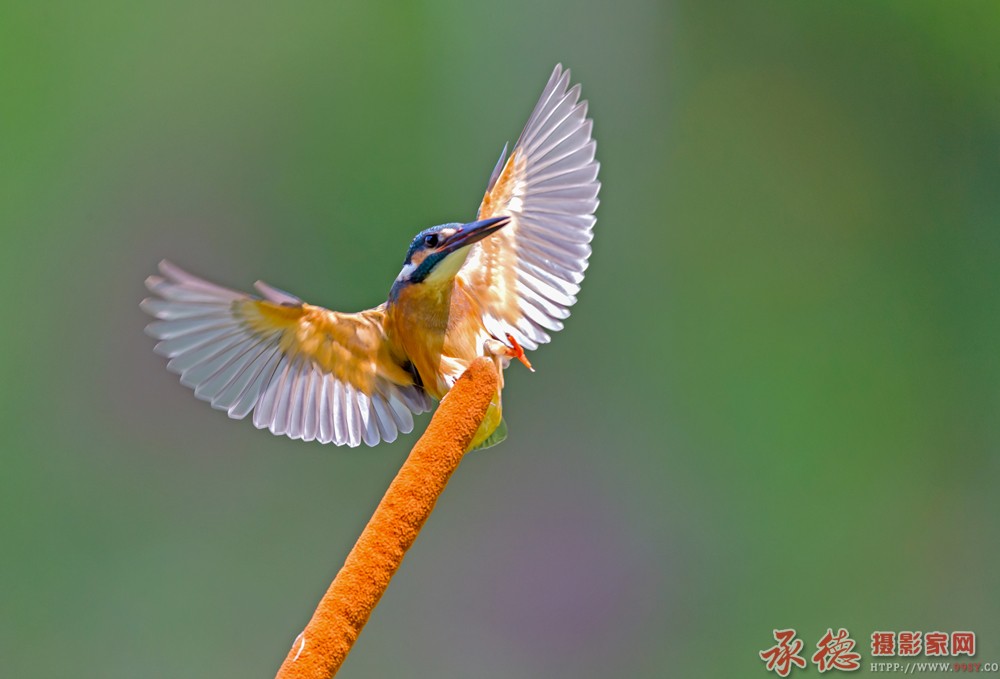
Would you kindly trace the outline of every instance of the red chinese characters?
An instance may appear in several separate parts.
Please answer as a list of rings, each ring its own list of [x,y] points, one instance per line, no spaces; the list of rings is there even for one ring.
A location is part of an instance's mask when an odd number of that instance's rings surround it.
[[[846,629],[840,628],[835,635],[830,627],[817,645],[818,651],[811,657],[821,674],[831,669],[837,669],[845,671],[853,671],[860,668],[860,654],[852,651],[856,642],[851,639]]]
[[[898,656],[916,656],[920,654],[922,650],[922,632],[904,631],[898,632]]]
[[[870,651],[873,658],[897,656],[903,658],[918,656],[922,654],[929,657],[962,656],[974,657],[977,651],[976,632],[962,630],[947,632],[937,630],[928,632],[905,630],[898,631],[876,630],[870,634]],[[811,656],[811,660],[821,674],[830,670],[853,671],[860,669],[861,654],[854,650],[856,644],[845,628],[839,628],[835,634],[832,627],[828,629],[816,645],[817,651]],[[768,670],[773,671],[784,677],[788,677],[793,665],[805,670],[807,663],[799,654],[803,647],[803,641],[797,639],[795,628],[773,629],[773,635],[777,643],[769,649],[759,652],[760,658],[765,661]],[[920,664],[876,663],[872,667],[909,667]],[[966,665],[956,662],[955,671]],[[969,663],[968,667],[980,667]]]
[[[928,632],[924,635],[925,655],[930,656],[944,656],[948,655],[948,647],[949,635],[939,631]]]
[[[872,638],[871,650],[872,656],[891,656],[895,654],[896,650],[896,637],[895,632],[877,631],[872,633]]]
[[[773,646],[759,653],[760,658],[765,661],[767,670],[776,672],[780,677],[787,677],[791,670],[792,663],[801,668],[806,668],[806,660],[798,655],[804,644],[802,640],[795,638],[796,633],[794,629],[773,629],[773,636],[777,643]]]
[[[975,656],[975,633],[968,631],[954,631],[951,635],[951,655],[956,656],[962,654],[969,656]]]

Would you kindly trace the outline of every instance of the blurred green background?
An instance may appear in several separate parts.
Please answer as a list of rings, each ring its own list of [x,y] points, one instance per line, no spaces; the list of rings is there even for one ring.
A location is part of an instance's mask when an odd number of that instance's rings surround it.
[[[973,630],[979,634],[979,661],[1000,661],[1000,5],[994,2],[788,3],[613,2],[396,3],[375,1],[328,3],[5,3],[0,12],[0,209],[3,296],[0,411],[0,659],[7,677],[271,677],[416,438],[354,451],[275,438],[208,408],[177,383],[142,332],[142,282],[163,256],[218,282],[246,289],[257,277],[335,310],[357,310],[383,301],[413,232],[432,224],[472,217],[499,149],[517,135],[555,62],[569,65],[591,103],[604,189],[588,279],[564,333],[532,356],[537,374],[512,366],[504,399],[511,436],[502,447],[467,458],[343,668],[342,677],[553,677],[768,676],[756,653],[771,645],[774,627],[795,627],[810,653],[827,627],[847,627],[867,664],[873,630]]]

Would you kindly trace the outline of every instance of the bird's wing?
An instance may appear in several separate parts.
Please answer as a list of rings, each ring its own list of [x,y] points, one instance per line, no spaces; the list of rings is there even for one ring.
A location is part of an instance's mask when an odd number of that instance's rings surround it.
[[[147,333],[160,341],[154,349],[169,360],[167,365],[196,396],[239,420],[252,413],[254,426],[291,437],[354,446],[395,440],[398,432],[410,432],[414,426],[411,412],[429,411],[431,403],[424,391],[391,353],[383,329],[384,310],[380,307],[357,313],[340,313],[304,303],[295,297],[260,282],[255,285],[263,299],[206,282],[165,261],[160,263],[160,276],[150,276],[145,283],[154,296],[142,301],[142,309],[158,319],[147,326]]]
[[[569,87],[570,72],[557,65],[508,160],[502,155],[492,175],[478,214],[480,219],[504,215],[512,217],[509,225],[475,245],[457,276],[481,304],[487,329],[500,339],[508,332],[525,348],[532,349],[550,340],[549,331],[558,331],[573,305],[587,266],[600,187],[591,120],[586,118],[587,104],[580,100],[580,85]]]

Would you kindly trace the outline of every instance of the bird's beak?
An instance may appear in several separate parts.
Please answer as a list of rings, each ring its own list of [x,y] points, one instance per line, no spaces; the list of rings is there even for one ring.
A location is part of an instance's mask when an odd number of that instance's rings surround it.
[[[502,216],[478,221],[462,225],[455,233],[451,235],[443,245],[441,249],[446,252],[452,252],[482,240],[510,223],[510,216]]]

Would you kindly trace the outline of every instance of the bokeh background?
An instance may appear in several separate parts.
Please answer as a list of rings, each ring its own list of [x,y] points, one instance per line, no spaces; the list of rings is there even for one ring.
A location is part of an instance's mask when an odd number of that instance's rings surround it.
[[[981,662],[1000,661],[1000,38],[1000,5],[993,2],[760,3],[644,2],[204,3],[5,3],[0,12],[0,274],[5,306],[0,332],[0,659],[7,677],[272,677],[417,435],[374,449],[342,449],[275,438],[208,408],[176,382],[143,334],[142,282],[163,256],[233,288],[261,279],[334,309],[355,310],[382,302],[413,233],[428,225],[472,217],[500,146],[515,137],[556,61],[570,66],[591,104],[604,185],[589,276],[565,332],[532,356],[537,374],[512,366],[505,398],[510,440],[466,459],[341,672],[342,677],[552,677],[768,676],[756,653],[772,644],[773,627],[795,627],[809,654],[827,627],[847,627],[867,663],[873,630],[975,630]]]

